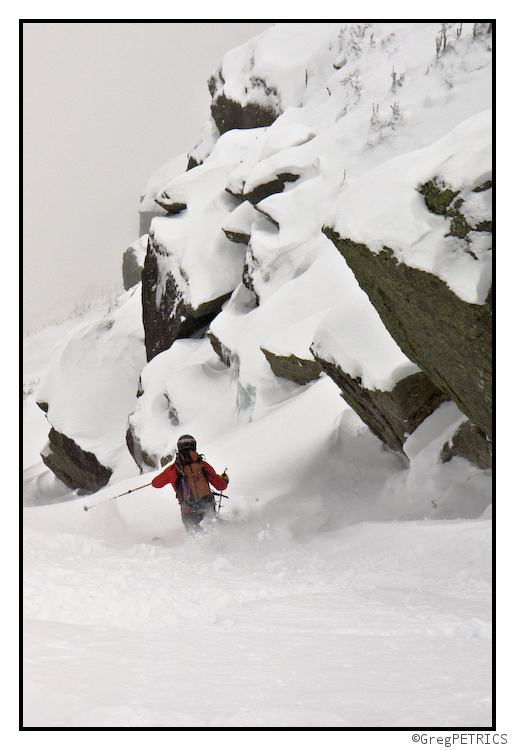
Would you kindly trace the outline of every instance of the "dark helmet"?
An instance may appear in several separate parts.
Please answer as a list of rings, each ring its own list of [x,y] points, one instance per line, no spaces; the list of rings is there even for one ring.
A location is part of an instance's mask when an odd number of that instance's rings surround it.
[[[177,448],[179,452],[187,450],[191,450],[196,451],[196,442],[194,438],[190,435],[182,435],[178,440],[177,444]]]

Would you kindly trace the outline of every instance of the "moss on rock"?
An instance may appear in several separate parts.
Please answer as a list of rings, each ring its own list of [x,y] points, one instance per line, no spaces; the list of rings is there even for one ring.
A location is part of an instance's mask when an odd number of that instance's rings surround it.
[[[261,348],[273,372],[276,376],[285,378],[300,385],[304,385],[311,381],[318,379],[322,371],[321,365],[315,361],[298,357],[293,354],[286,356],[274,354],[262,347]]]
[[[453,236],[470,242],[469,234],[473,231],[486,232],[492,232],[492,223],[489,219],[482,221],[475,226],[471,225],[460,210],[465,201],[463,197],[458,197],[461,191],[454,191],[445,185],[443,181],[435,177],[430,181],[418,187],[418,191],[424,195],[426,205],[429,211],[437,215],[441,215],[450,220],[450,228],[446,236]],[[470,192],[484,192],[492,187],[492,181],[487,181]]]
[[[458,195],[459,191],[453,191],[449,188],[439,185],[437,177],[434,177],[432,180],[420,186],[418,191],[424,196],[426,205],[430,212],[439,215],[444,215],[448,209],[454,198]]]

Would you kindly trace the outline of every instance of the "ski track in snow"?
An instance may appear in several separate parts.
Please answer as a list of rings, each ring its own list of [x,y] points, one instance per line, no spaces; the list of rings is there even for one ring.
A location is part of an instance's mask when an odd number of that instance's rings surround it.
[[[159,541],[124,545],[71,534],[27,530],[25,543],[26,727],[334,727],[489,726],[491,645],[489,559],[490,521],[361,523],[306,540],[294,539],[285,524],[272,529],[234,522],[193,540],[178,529]]]

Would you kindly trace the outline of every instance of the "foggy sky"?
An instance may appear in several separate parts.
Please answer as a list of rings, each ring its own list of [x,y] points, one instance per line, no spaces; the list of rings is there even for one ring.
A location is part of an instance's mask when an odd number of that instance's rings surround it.
[[[71,312],[75,306],[110,289],[122,288],[121,268],[123,251],[138,238],[138,202],[152,173],[172,158],[192,149],[198,141],[201,127],[210,114],[207,81],[225,53],[261,33],[270,23],[224,22],[169,23],[84,22],[74,23],[23,23],[23,275],[24,331],[37,328]]]

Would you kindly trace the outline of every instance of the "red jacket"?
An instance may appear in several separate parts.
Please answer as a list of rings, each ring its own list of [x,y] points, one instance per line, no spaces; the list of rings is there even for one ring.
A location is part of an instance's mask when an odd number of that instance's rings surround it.
[[[175,491],[176,489],[178,474],[175,463],[165,468],[163,472],[152,480],[152,486],[156,488],[161,488],[168,484],[172,484]],[[201,461],[203,467],[206,473],[206,477],[208,481],[216,490],[220,491],[224,490],[228,486],[228,482],[218,475],[216,473],[212,467],[205,461]]]

